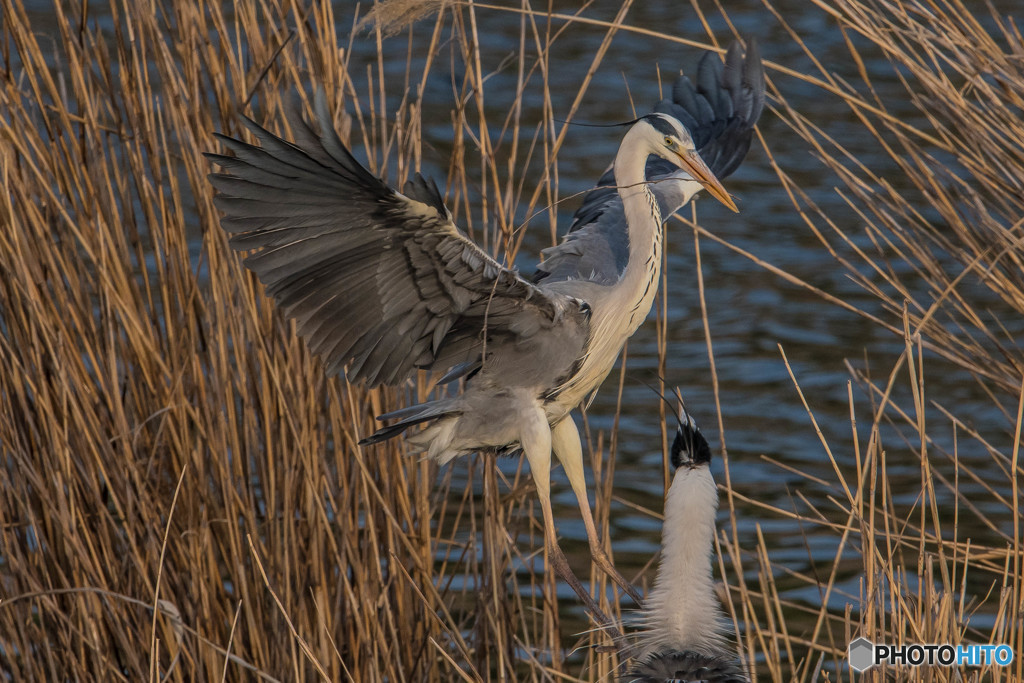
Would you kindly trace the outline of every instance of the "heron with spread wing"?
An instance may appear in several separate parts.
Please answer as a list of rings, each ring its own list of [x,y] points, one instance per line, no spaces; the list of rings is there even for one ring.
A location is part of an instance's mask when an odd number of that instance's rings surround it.
[[[366,444],[388,439],[415,425],[426,424],[407,441],[440,463],[477,451],[524,451],[531,468],[540,501],[552,566],[596,616],[602,612],[572,572],[557,542],[550,504],[550,468],[552,452],[562,465],[577,496],[596,563],[636,599],[640,597],[612,566],[600,545],[587,496],[580,437],[569,413],[605,379],[623,345],[649,312],[657,287],[661,261],[662,200],[646,179],[648,157],[662,159],[675,171],[674,181],[697,185],[736,211],[734,203],[698,152],[691,132],[672,113],[656,112],[639,118],[624,136],[613,165],[615,211],[622,217],[626,251],[615,256],[621,263],[616,279],[554,277],[534,283],[499,263],[458,231],[436,185],[417,174],[399,193],[362,166],[339,139],[323,94],[314,98],[318,131],[294,110],[288,112],[296,142],[285,141],[247,118],[244,124],[259,140],[260,146],[217,135],[234,156],[210,154],[212,161],[230,173],[210,174],[232,247],[241,251],[257,250],[245,260],[331,372],[344,369],[350,381],[365,380],[369,386],[402,383],[421,369],[444,373],[441,383],[466,379],[463,392],[379,416],[382,421],[396,420],[361,442]]]

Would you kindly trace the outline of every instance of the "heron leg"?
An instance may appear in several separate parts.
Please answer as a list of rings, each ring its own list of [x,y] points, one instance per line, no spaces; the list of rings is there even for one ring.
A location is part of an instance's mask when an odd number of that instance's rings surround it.
[[[530,465],[541,506],[546,540],[549,552],[549,564],[559,577],[566,582],[579,597],[596,622],[617,641],[623,637],[613,622],[603,611],[590,593],[575,575],[558,543],[554,525],[550,496],[551,431],[542,411],[538,411],[538,415],[526,421],[522,434],[521,443]],[[536,417],[541,418],[538,424]]]
[[[591,509],[584,475],[582,447],[579,433],[572,418],[568,416],[551,429],[552,450],[564,467],[571,486],[577,498],[587,533],[592,556],[597,566],[617,584],[639,605],[643,599],[638,590],[618,572],[605,551],[600,541]]]

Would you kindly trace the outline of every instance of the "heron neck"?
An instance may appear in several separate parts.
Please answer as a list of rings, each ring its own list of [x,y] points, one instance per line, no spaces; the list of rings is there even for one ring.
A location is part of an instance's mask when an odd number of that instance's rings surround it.
[[[559,391],[558,409],[567,411],[574,407],[597,387],[612,368],[626,340],[633,334],[649,313],[658,287],[662,256],[661,214],[657,201],[645,181],[645,170],[648,153],[649,146],[638,133],[636,125],[624,137],[614,164],[616,182],[623,206],[628,254],[626,265],[618,281],[609,286],[584,280],[568,281],[561,285],[568,291],[588,301],[592,307],[591,321],[586,353],[577,372]]]
[[[661,218],[660,209],[646,179],[647,147],[644,140],[636,140],[640,135],[637,127],[633,127],[625,136],[618,150],[614,164],[615,181],[624,207],[627,219],[630,242],[636,237],[651,236],[660,230]]]
[[[646,652],[672,650],[695,650],[708,653],[721,650],[722,615],[714,589],[711,560],[718,498],[717,488],[707,466],[692,469],[684,467],[677,470],[666,500],[661,559],[654,587],[645,603],[643,616],[646,638],[644,648]]]
[[[618,315],[628,314],[625,332],[627,336],[631,335],[647,316],[658,288],[662,256],[662,216],[658,202],[646,180],[646,163],[649,155],[648,146],[643,139],[633,140],[633,136],[639,137],[638,128],[634,126],[622,142],[615,162],[615,179],[622,202],[627,233],[628,259],[615,293]]]

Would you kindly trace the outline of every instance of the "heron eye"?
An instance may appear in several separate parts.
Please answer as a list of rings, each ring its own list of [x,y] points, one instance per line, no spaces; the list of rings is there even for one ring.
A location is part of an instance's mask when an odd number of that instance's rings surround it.
[[[664,144],[668,147],[673,147],[675,143],[673,139],[670,137],[666,136],[664,139]]]

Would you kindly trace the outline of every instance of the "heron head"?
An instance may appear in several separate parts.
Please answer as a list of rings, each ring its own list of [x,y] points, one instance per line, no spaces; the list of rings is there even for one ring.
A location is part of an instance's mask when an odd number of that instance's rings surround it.
[[[711,454],[709,444],[697,426],[694,420],[680,404],[678,419],[678,425],[675,438],[672,444],[670,454],[673,467],[677,468],[686,467],[692,469],[710,464]]]
[[[639,119],[650,127],[649,141],[651,142],[651,153],[661,157],[678,167],[707,190],[710,194],[735,212],[739,212],[737,206],[721,183],[697,152],[691,136],[683,124],[673,117],[662,113],[651,113]]]

